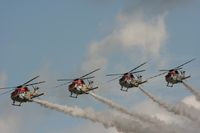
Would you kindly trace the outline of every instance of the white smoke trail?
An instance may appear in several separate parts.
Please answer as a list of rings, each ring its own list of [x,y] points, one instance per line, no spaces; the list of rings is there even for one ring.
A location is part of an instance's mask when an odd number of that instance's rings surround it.
[[[99,114],[94,113],[92,110],[86,109],[85,110],[75,107],[74,108],[72,107],[64,106],[52,103],[51,103],[47,101],[36,99],[32,100],[36,103],[37,103],[43,106],[57,111],[66,113],[67,114],[75,117],[79,117],[83,118],[88,119],[94,122],[99,122],[103,124],[106,128],[109,127],[114,127],[113,123],[112,123],[108,121],[102,116]]]
[[[91,92],[89,94],[93,96],[94,98],[103,103],[108,105],[110,107],[114,109],[115,109],[120,112],[128,115],[133,117],[134,118],[146,123],[150,124],[154,124],[158,125],[159,123],[163,123],[162,122],[156,119],[153,119],[143,114],[142,116],[139,114],[128,111],[128,110],[116,103],[115,103],[112,101],[104,97],[102,97]]]
[[[194,95],[197,101],[200,101],[200,93],[195,90],[190,86],[184,82],[182,82],[185,87]]]
[[[129,133],[160,133],[160,129],[161,131],[162,129],[163,133],[181,133],[182,131],[176,128],[170,128],[166,126],[164,126],[160,128],[150,126],[143,123],[143,124],[138,123],[140,122],[135,121],[132,119],[128,119],[124,117],[120,116],[114,117],[111,115],[104,115],[100,113],[95,112],[91,109],[82,109],[75,107],[76,108],[61,105],[57,104],[51,103],[47,101],[35,99],[33,101],[36,103],[40,104],[40,105],[57,111],[65,113],[71,116],[83,118],[89,120],[93,122],[97,122],[103,124],[103,125],[105,128],[114,127],[120,132]]]
[[[162,102],[152,95],[146,91],[144,90],[140,87],[139,88],[140,90],[154,102],[156,103],[160,106],[164,108],[168,111],[175,114],[176,115],[180,115],[185,117],[193,121],[199,122],[197,121],[199,121],[197,117],[192,114],[189,113],[187,109],[183,106],[171,106],[164,102]]]

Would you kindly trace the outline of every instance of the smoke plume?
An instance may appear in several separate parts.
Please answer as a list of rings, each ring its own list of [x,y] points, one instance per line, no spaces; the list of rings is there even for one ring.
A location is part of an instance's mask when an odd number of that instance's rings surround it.
[[[194,95],[197,101],[200,101],[200,93],[195,90],[190,86],[184,82],[182,82],[185,87]]]
[[[93,122],[97,122],[103,124],[103,125],[105,128],[114,127],[120,132],[129,133],[147,133],[145,132],[152,133],[160,133],[160,128],[154,127],[144,123],[142,124],[132,119],[129,119],[122,116],[115,116],[98,113],[94,111],[91,109],[82,109],[75,107],[70,107],[57,104],[51,103],[47,101],[35,99],[33,100],[36,104],[37,103],[44,107],[52,109],[57,111],[62,112],[71,116],[78,117],[89,120]],[[163,126],[162,129],[163,133],[169,133],[174,132],[172,133],[177,133],[181,132],[181,131],[174,128],[170,128],[166,126]],[[111,116],[113,117],[110,117]]]
[[[186,110],[185,106],[180,106],[182,105],[176,106],[171,106],[168,104],[164,102],[162,102],[152,95],[140,87],[139,88],[140,90],[154,102],[156,103],[161,107],[162,107],[168,111],[175,114],[176,115],[180,115],[185,117],[193,121],[199,121],[197,117],[194,115],[188,112],[188,110]]]
[[[158,119],[153,119],[143,114],[144,115],[142,115],[128,111],[128,110],[118,104],[113,102],[113,101],[110,100],[95,94],[91,92],[89,94],[93,96],[94,98],[103,103],[116,110],[120,112],[128,115],[134,118],[135,119],[137,119],[143,122],[153,124],[157,124],[161,122],[161,121],[156,120]]]
[[[114,127],[115,127],[114,123],[112,122],[102,115],[94,112],[93,110],[89,109],[83,109],[85,110],[75,107],[74,108],[72,107],[64,106],[52,103],[51,103],[47,101],[35,99],[33,101],[36,103],[40,104],[40,105],[57,111],[65,113],[71,116],[83,118],[89,120],[93,122],[98,122],[103,124],[105,128]],[[115,128],[119,130],[117,131],[122,131],[124,130],[117,127]]]

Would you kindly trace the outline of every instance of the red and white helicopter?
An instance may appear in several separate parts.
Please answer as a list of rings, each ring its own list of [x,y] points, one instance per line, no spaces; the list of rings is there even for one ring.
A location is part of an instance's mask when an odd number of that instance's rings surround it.
[[[59,79],[56,81],[69,81],[67,82],[71,84],[68,85],[68,90],[69,90],[71,94],[70,93],[70,97],[75,98],[77,98],[78,95],[84,94],[88,94],[88,92],[94,90],[98,88],[99,87],[93,87],[93,81],[89,80],[90,79],[94,78],[94,76],[86,77],[89,75],[101,69],[99,69],[99,68],[82,76],[78,78],[74,79]],[[84,80],[87,80],[88,84],[86,84]],[[67,85],[67,83],[63,84],[61,85]],[[73,96],[73,94],[76,94],[76,96]]]
[[[182,81],[191,77],[190,75],[186,76],[185,73],[186,71],[180,69],[184,69],[181,67],[183,66],[195,60],[196,59],[192,59],[174,68],[167,70],[161,70],[159,71],[164,71],[164,72],[153,77],[153,78],[156,77],[166,74],[165,77],[165,79],[167,83],[167,87],[173,87],[174,84],[180,83],[184,82]]]
[[[29,83],[32,81],[39,77],[40,76],[37,76],[35,77],[21,85],[16,86],[12,87],[10,87],[0,88],[0,90],[9,89],[9,90],[5,92],[0,94],[1,95],[7,94],[8,93],[12,91],[14,91],[11,94],[11,98],[13,101],[12,105],[17,106],[21,106],[21,103],[28,102],[32,102],[32,99],[38,97],[42,95],[44,95],[44,93],[38,93],[39,87],[34,86],[34,85],[44,83],[45,81],[38,82],[34,83]],[[28,86],[32,86],[34,90],[32,91],[29,90]],[[19,104],[15,104],[15,102],[19,102]]]
[[[143,82],[142,77],[141,75],[135,75],[133,74],[139,73],[144,71],[146,70],[142,70],[134,71],[136,70],[147,63],[148,62],[145,62],[143,63],[131,70],[125,73],[119,74],[109,74],[105,76],[119,76],[109,81],[112,81],[118,79],[119,79],[119,83],[121,86],[121,91],[129,91],[127,90],[130,88],[137,87],[142,84],[148,81],[146,80],[144,80]],[[125,90],[123,89],[124,86],[127,89]]]

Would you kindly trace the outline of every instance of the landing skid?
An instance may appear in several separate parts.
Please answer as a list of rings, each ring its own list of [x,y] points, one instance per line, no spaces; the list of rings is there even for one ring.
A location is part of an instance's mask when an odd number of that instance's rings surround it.
[[[167,87],[173,87],[173,84],[170,85],[169,81],[167,84]]]
[[[75,96],[70,95],[71,98],[77,98],[79,97]]]
[[[17,105],[15,104],[11,104],[14,106],[21,106],[21,104]]]
[[[121,89],[121,91],[128,92],[128,89],[125,90]]]
[[[79,95],[73,96],[73,93],[71,91],[70,97],[73,98],[79,98],[77,96]]]
[[[21,106],[21,101],[19,104],[15,104],[15,101],[13,101],[12,105],[15,106]]]
[[[125,91],[123,88],[122,86],[120,90],[126,92],[128,92],[128,87]]]

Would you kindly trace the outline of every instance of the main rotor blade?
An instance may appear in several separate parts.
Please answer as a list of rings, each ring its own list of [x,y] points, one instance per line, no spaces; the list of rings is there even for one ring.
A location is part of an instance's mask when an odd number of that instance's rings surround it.
[[[80,77],[81,78],[83,78],[101,69],[99,68],[97,69],[95,69],[95,70],[88,73]]]
[[[105,76],[119,76],[120,75],[121,76],[125,74],[109,74]],[[138,70],[140,71],[130,72],[130,73],[134,74],[135,73],[139,73],[147,70]]]
[[[108,74],[105,76],[117,76],[122,75],[124,74]]]
[[[76,79],[59,79],[56,81],[70,81],[70,82]],[[87,77],[81,78],[82,80],[95,78],[95,76],[90,76],[92,77]]]
[[[143,72],[147,70],[141,70],[137,71],[131,72],[132,74],[137,73]]]
[[[24,85],[26,86],[30,86],[43,83],[46,81],[42,81],[40,82],[33,83],[29,84]]]
[[[80,78],[80,79],[85,80],[86,79],[90,79],[95,78],[95,76],[91,76],[91,77]],[[69,83],[73,82],[73,80],[72,80],[70,81],[66,82]],[[74,78],[74,80],[75,80],[75,79]]]
[[[162,73],[161,73],[157,75],[147,78],[147,80],[152,79],[156,77],[162,76],[163,75],[167,73],[168,72],[164,72]]]
[[[84,75],[79,78],[76,79],[82,79],[84,80],[85,79],[90,79],[95,77],[93,76],[89,77],[85,77],[99,70],[101,69],[99,68],[97,69],[96,69],[93,71]],[[71,81],[76,80],[74,79],[59,79],[56,81],[70,81],[67,83],[73,82]]]
[[[133,69],[129,71],[129,73],[132,72],[142,66],[146,64],[148,62],[145,62],[141,64]]]
[[[73,81],[75,79],[59,79],[56,81]]]
[[[195,60],[195,58],[192,59],[176,67],[177,68],[179,68]]]
[[[106,82],[110,82],[120,78],[122,76],[118,76],[118,77],[112,79]]]
[[[28,81],[21,85],[23,86],[29,83],[39,77],[40,76],[37,76]]]
[[[14,89],[10,90],[9,90],[0,94],[0,96],[1,96],[10,92],[14,90]]]
[[[167,72],[171,70],[174,70],[172,69],[168,70],[162,69],[158,71],[160,71]],[[177,68],[173,68],[176,70],[184,69],[181,67]]]
[[[69,85],[66,83],[65,83],[55,86],[55,88],[62,87],[60,86]]]
[[[95,76],[90,76],[92,77],[87,77],[81,78],[82,80],[95,78]]]

